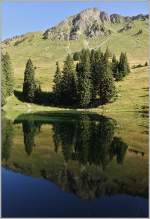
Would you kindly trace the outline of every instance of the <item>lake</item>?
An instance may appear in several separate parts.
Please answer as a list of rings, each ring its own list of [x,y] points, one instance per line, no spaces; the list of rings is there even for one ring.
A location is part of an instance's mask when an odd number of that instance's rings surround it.
[[[137,115],[133,117],[132,115],[107,117],[102,115],[87,113],[57,113],[53,112],[49,113],[41,112],[43,113],[33,113],[23,114],[19,116],[13,121],[4,116],[2,118],[2,216],[5,217],[148,217],[148,120],[145,116]]]

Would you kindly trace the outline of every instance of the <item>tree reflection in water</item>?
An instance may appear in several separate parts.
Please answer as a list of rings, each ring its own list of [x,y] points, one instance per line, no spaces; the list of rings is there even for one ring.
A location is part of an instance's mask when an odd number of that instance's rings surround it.
[[[81,115],[76,121],[70,122],[71,121],[56,122],[53,124],[53,128],[54,134],[53,136],[55,144],[55,149],[56,153],[61,146],[62,147],[62,151],[64,155],[65,161],[72,160],[78,160],[81,164],[85,165],[87,164],[92,165],[90,164],[101,165],[104,170],[107,165],[113,158],[115,155],[117,158],[117,162],[121,164],[122,163],[127,149],[127,144],[122,141],[121,138],[114,137],[115,123],[112,119],[109,119],[103,116],[94,117],[94,118],[90,115]]]
[[[10,120],[6,119],[5,120],[3,116],[2,119],[2,160],[5,160],[6,164],[9,159],[11,154],[11,149],[13,142],[13,122]]]
[[[127,144],[123,142],[121,138],[114,137],[115,131],[115,121],[109,118],[104,117],[104,116],[88,114],[82,114],[77,116],[74,120],[64,119],[66,120],[43,121],[37,121],[33,119],[25,119],[17,121],[17,119],[14,123],[22,123],[22,127],[24,139],[25,152],[30,156],[35,146],[35,135],[39,133],[41,128],[42,124],[49,124],[53,126],[53,140],[55,147],[55,152],[57,153],[60,147],[66,161],[71,160],[75,160],[79,161],[82,165],[90,164],[101,165],[104,170],[110,160],[112,160],[115,155],[118,163],[122,164],[127,148]],[[10,148],[12,144],[13,130],[13,124],[9,119],[5,119],[3,123],[2,132],[2,159],[8,160],[10,155]]]
[[[94,114],[78,114],[75,116],[70,116],[69,118],[63,115],[55,116],[51,118],[42,120],[42,119],[37,120],[34,116],[16,119],[14,123],[21,123],[23,132],[24,144],[25,150],[28,156],[32,156],[31,155],[35,146],[35,136],[40,133],[41,126],[47,124],[51,126],[53,134],[52,135],[54,146],[54,152],[63,154],[64,160],[65,161],[61,169],[61,171],[56,169],[55,176],[49,168],[41,167],[39,171],[41,176],[53,181],[61,186],[66,191],[74,192],[78,196],[84,198],[92,198],[97,197],[103,194],[112,194],[121,189],[119,184],[111,180],[109,176],[105,171],[106,167],[112,160],[115,156],[118,164],[122,164],[128,147],[126,143],[123,142],[121,138],[115,137],[115,130],[116,122],[109,118]],[[9,160],[10,150],[12,142],[12,132],[13,124],[7,121],[3,132],[3,136],[2,159]],[[77,162],[80,167],[79,174],[75,173],[70,165],[71,160],[73,162]],[[14,161],[15,167],[19,166],[19,170],[26,171],[24,165],[22,167]],[[33,170],[29,172],[33,174]],[[59,174],[56,172],[59,171]]]
[[[37,122],[33,120],[24,120],[22,123],[23,132],[24,136],[24,140],[25,150],[28,155],[32,155],[31,154],[33,150],[33,147],[35,147],[35,142],[34,140],[36,133],[40,132],[40,126],[42,125]]]

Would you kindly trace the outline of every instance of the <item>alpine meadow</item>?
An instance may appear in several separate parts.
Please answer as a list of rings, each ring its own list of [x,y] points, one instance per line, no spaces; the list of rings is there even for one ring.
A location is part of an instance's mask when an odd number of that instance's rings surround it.
[[[64,3],[70,5],[85,6],[77,13],[63,19],[44,30],[35,32],[30,32],[4,39],[1,43],[2,52],[1,59],[1,71],[2,143],[2,184],[2,213],[3,217],[148,217],[148,159],[148,70],[149,66],[148,49],[148,41],[149,15],[141,13],[136,14],[136,5],[129,14],[124,15],[119,3],[102,3],[108,8],[108,12],[95,6],[91,1],[92,7],[86,7],[86,2]],[[121,13],[110,13],[109,4],[117,10],[121,9]],[[66,13],[63,3],[59,2],[63,15]],[[37,5],[26,3],[30,14],[33,5]],[[13,189],[9,187],[12,178]],[[50,7],[53,3],[43,3]],[[23,11],[23,3],[15,3],[20,5]],[[31,193],[32,199],[25,197]],[[141,3],[142,7],[146,8],[145,4]],[[52,13],[57,15],[57,10]],[[18,20],[20,15],[16,15]]]

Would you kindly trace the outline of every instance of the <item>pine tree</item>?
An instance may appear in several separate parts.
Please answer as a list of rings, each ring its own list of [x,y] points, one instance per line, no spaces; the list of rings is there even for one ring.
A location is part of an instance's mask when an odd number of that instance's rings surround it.
[[[39,81],[36,81],[36,89],[34,95],[34,101],[37,103],[41,103],[39,104],[43,103],[47,103],[47,100],[43,94],[42,96],[42,91],[41,86]]]
[[[8,53],[7,52],[4,56],[4,69],[6,76],[6,80],[7,92],[7,96],[11,96],[13,93],[13,85],[14,81],[12,67],[10,57]]]
[[[80,59],[80,52],[75,52],[73,55],[74,62],[75,61],[79,61]]]
[[[108,60],[112,55],[110,49],[109,50],[108,45],[105,52],[105,55]]]
[[[119,61],[118,68],[119,73],[121,76],[120,77],[121,79],[127,75],[130,71],[130,70],[127,58],[126,53],[121,52]]]
[[[72,57],[70,56],[72,55],[68,55],[65,62],[64,63],[63,71],[62,72],[61,89],[61,95],[62,101],[64,104],[71,105],[76,103],[77,95],[76,77],[76,72],[74,62]]]
[[[99,88],[100,74],[100,62],[103,55],[103,54],[100,50],[94,51],[96,50],[92,50],[91,52],[90,61],[91,67],[91,71],[92,87],[92,101],[94,101],[95,100],[98,93]]]
[[[107,55],[105,54],[103,58],[101,68],[101,72],[99,92],[100,100],[101,104],[104,104],[108,102],[114,97],[115,93],[115,86],[113,77],[111,67],[109,62],[108,59]]]
[[[36,85],[34,77],[34,73],[35,74],[33,65],[31,59],[28,59],[25,70],[24,75],[23,91],[23,95],[25,100],[32,103],[32,101],[33,103],[35,99]]]
[[[118,62],[115,55],[113,55],[112,62],[112,67],[113,77],[114,77],[116,81],[118,81],[122,80],[123,75],[120,71],[119,73],[118,64]]]
[[[59,66],[59,62],[56,62],[56,70],[54,78],[54,83],[53,90],[55,97],[55,102],[56,104],[60,103],[61,99],[61,84],[62,74]]]
[[[125,52],[124,56],[125,54],[125,61],[127,68],[127,74],[130,73],[130,69],[127,57],[127,54]]]
[[[91,77],[91,72],[90,59],[90,55],[89,50],[85,50],[84,48],[81,53],[81,60],[78,66],[78,91],[79,105],[82,107],[86,108],[89,104],[91,100],[91,92],[92,88]]]
[[[6,78],[6,76],[4,68],[4,56],[2,53],[1,64],[1,69],[2,67],[1,71],[2,69],[1,74],[1,104],[2,106],[5,105],[6,101],[7,93]]]
[[[118,63],[118,62],[116,58],[115,54],[113,54],[112,61],[112,70],[114,78],[115,76],[116,71],[117,73]]]
[[[6,102],[6,99],[7,97],[12,95],[13,93],[13,84],[14,82],[13,77],[13,73],[11,63],[11,61],[8,53],[7,53],[4,55],[2,54],[1,62],[2,66],[1,64],[2,69],[1,74],[1,83],[2,81],[1,86],[2,84],[1,91],[2,102],[1,100],[2,107]]]

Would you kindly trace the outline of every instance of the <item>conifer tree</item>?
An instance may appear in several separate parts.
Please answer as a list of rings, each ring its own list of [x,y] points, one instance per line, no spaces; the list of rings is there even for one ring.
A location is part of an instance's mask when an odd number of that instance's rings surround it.
[[[108,45],[105,52],[105,55],[108,60],[112,55],[110,49],[109,50]]]
[[[13,93],[13,85],[14,81],[12,67],[10,57],[8,53],[6,51],[6,54],[4,56],[4,69],[6,76],[6,80],[7,92],[7,96],[11,96]]]
[[[118,66],[118,62],[116,58],[115,54],[113,54],[112,61],[112,71],[115,78],[115,74],[117,70]]]
[[[127,68],[127,74],[130,73],[130,69],[128,61],[127,54],[125,52],[125,61]]]
[[[91,73],[90,58],[90,54],[89,50],[87,50],[83,49],[81,53],[81,60],[78,67],[79,70],[78,75],[78,89],[79,105],[82,107],[86,108],[89,104],[91,100],[91,92],[92,88],[91,79]]]
[[[73,55],[74,62],[75,61],[79,61],[80,59],[80,52],[75,52]]]
[[[113,75],[116,81],[118,81],[122,80],[123,75],[120,71],[119,73],[118,64],[118,60],[117,60],[115,55],[113,55],[112,60],[112,69]]]
[[[72,57],[70,56],[72,55],[68,55],[64,64],[62,75],[61,86],[61,94],[63,103],[69,105],[75,104],[77,96],[76,79],[76,72],[74,62]]]
[[[96,50],[92,50],[91,52],[90,61],[91,67],[91,71],[92,87],[92,98],[93,102],[95,100],[99,90],[100,74],[100,64],[103,54],[100,50],[94,51]]]
[[[59,62],[56,62],[56,70],[54,78],[54,83],[53,90],[55,97],[55,102],[58,104],[61,100],[61,84],[62,74],[59,66]]]
[[[110,64],[108,60],[108,56],[105,54],[102,61],[101,70],[101,74],[99,88],[99,92],[100,100],[101,104],[104,104],[110,101],[115,94],[115,88],[114,81],[111,68]]]
[[[28,59],[25,70],[24,75],[23,91],[23,95],[25,100],[32,103],[32,101],[33,103],[35,99],[36,85],[34,75],[35,74],[33,65],[31,59]]]
[[[1,86],[2,84],[1,91],[1,95],[2,99],[1,103],[3,106],[6,102],[6,97],[11,96],[13,93],[13,82],[14,82],[13,78],[13,74],[10,58],[8,53],[7,53],[4,55],[2,54],[1,62],[2,66],[1,64],[2,69],[1,74],[1,83],[2,81]]]
[[[104,54],[99,50],[101,49],[95,50],[83,49],[80,53],[80,58],[76,65],[76,70],[75,68],[73,59],[69,54],[67,57],[63,67],[62,76],[57,62],[57,69],[55,74],[54,83],[55,83],[53,89],[55,94],[60,94],[60,98],[57,104],[72,105],[78,104],[79,107],[86,108],[90,106],[94,103],[99,104],[104,104],[111,101],[115,95],[116,91],[115,87],[114,78],[118,81],[122,79],[130,70],[128,63],[127,57],[126,53],[121,53],[120,58],[118,63],[115,55],[113,55],[111,63],[109,59],[110,55],[109,49],[107,48]]]
[[[6,101],[7,93],[6,78],[6,76],[4,68],[4,56],[2,53],[1,64],[1,71],[2,69],[1,74],[1,104],[2,106],[5,105]]]
[[[118,66],[118,70],[120,75],[121,75],[121,79],[127,75],[130,71],[130,68],[129,67],[127,58],[126,53],[121,52]]]

